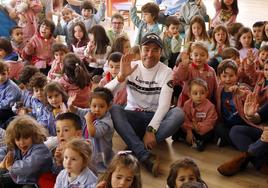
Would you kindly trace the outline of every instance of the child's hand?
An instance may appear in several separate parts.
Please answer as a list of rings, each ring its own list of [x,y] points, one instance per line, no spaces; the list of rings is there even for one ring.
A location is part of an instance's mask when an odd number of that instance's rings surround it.
[[[238,85],[234,85],[230,87],[229,88],[229,92],[235,93],[239,91],[239,86]]]
[[[256,113],[259,107],[259,105],[257,99],[257,94],[255,93],[251,93],[247,95],[244,105],[244,112],[245,116],[250,117],[254,116]]]
[[[106,182],[104,181],[102,181],[98,183],[95,188],[106,188]]]
[[[6,169],[5,160],[6,157],[4,157],[4,158],[0,163],[0,169]]]
[[[54,155],[55,161],[57,166],[62,166],[63,162],[63,160],[62,151],[63,151],[61,146],[58,146],[55,151]]]
[[[188,66],[190,63],[190,57],[188,53],[186,52],[182,52],[181,57],[181,64],[184,66]]]
[[[131,1],[133,2],[133,6],[137,6],[136,5],[137,0],[133,0],[135,1]]]
[[[172,37],[172,35],[167,29],[164,33],[164,36],[168,37]]]
[[[268,127],[264,127],[263,133],[262,133],[261,137],[261,141],[268,143]]]
[[[5,165],[6,169],[8,169],[13,165],[14,161],[14,156],[12,151],[9,151],[6,156],[5,161]]]
[[[92,112],[88,112],[84,117],[86,120],[86,122],[91,122],[92,123],[93,122],[95,117],[93,113]]]
[[[69,95],[69,97],[67,103],[68,109],[70,112],[74,112],[75,110],[75,108],[73,104],[76,98],[77,94],[75,92],[71,92]]]
[[[68,110],[65,104],[63,103],[61,103],[60,106],[60,113],[64,113],[68,111]]]
[[[193,135],[192,130],[187,130],[186,142],[191,145],[193,144]]]
[[[252,49],[249,49],[247,52],[247,64],[253,64],[254,62],[254,58],[255,60],[254,54]]]

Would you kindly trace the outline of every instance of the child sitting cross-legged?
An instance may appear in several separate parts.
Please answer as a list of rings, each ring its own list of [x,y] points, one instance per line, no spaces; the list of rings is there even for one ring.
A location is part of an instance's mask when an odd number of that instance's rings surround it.
[[[199,151],[203,151],[205,148],[205,143],[213,139],[214,134],[213,129],[217,119],[217,114],[215,106],[207,99],[208,89],[207,83],[203,80],[199,78],[193,78],[189,83],[189,93],[190,99],[186,101],[183,107],[185,114],[185,120],[183,125],[178,132],[173,135],[173,140],[186,139],[187,143],[193,147],[195,147]]]

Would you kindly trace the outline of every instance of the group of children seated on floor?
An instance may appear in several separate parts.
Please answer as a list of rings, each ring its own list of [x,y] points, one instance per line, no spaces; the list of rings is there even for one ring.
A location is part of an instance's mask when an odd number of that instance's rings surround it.
[[[136,53],[136,60],[141,60],[139,49],[140,39],[151,31],[162,36],[164,46],[161,61],[173,69],[173,82],[175,90],[180,92],[174,94],[174,102],[185,111],[185,120],[182,126],[172,137],[175,141],[184,141],[201,152],[205,149],[205,144],[212,141],[215,135],[219,146],[227,144],[236,145],[236,132],[231,129],[237,125],[245,125],[261,131],[263,127],[249,122],[243,111],[243,105],[249,93],[255,92],[260,106],[267,102],[268,66],[268,22],[255,22],[252,30],[234,21],[238,12],[237,1],[214,1],[217,12],[212,22],[209,34],[206,29],[204,17],[206,13],[204,4],[200,1],[189,1],[182,8],[180,17],[171,16],[167,18],[165,32],[157,22],[159,7],[154,3],[147,3],[142,6],[143,19],[139,18],[135,1],[130,11],[130,15],[134,25],[138,28],[135,46],[131,47],[128,35],[123,29],[124,20],[121,14],[115,13],[111,19],[111,29],[107,29],[99,24],[104,17],[105,5],[102,0],[97,13],[93,15],[94,3],[86,1],[81,4],[81,15],[75,15],[70,7],[64,7],[56,25],[50,20],[38,20],[37,14],[42,5],[40,1],[16,2],[15,7],[18,13],[18,25],[10,30],[10,39],[0,37],[0,109],[0,145],[7,146],[0,149],[0,167],[5,170],[1,174],[9,173],[9,177],[1,176],[0,185],[19,186],[13,184],[36,184],[43,174],[52,171],[58,175],[55,186],[62,187],[79,183],[94,187],[97,180],[96,173],[104,173],[103,180],[106,187],[115,187],[122,176],[129,185],[141,186],[139,165],[135,157],[127,152],[120,153],[114,156],[112,141],[114,130],[109,109],[113,103],[125,106],[127,99],[126,88],[121,88],[115,95],[103,87],[119,73],[121,56],[128,53]],[[167,184],[171,187],[182,187],[176,183],[180,172],[179,168],[188,168],[188,163],[192,164],[189,177],[202,183],[198,169],[191,161],[173,164]],[[54,36],[65,35],[65,43],[56,42]],[[42,143],[50,136],[45,145]],[[71,141],[73,137],[80,138]],[[32,116],[34,120],[24,114]]]

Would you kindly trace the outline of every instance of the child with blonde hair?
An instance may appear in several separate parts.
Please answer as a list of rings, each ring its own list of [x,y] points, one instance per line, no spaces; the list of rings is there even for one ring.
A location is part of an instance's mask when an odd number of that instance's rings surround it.
[[[68,142],[65,146],[63,153],[63,162],[64,170],[61,171],[57,177],[56,182],[54,188],[80,187],[87,188],[95,188],[95,185],[97,181],[97,177],[94,174],[88,167],[90,163],[91,159],[91,155],[92,153],[90,144],[87,141],[75,138]]]
[[[0,168],[7,171],[8,175],[0,176],[0,181],[2,185],[9,187],[14,187],[20,185],[26,185],[31,187],[35,187],[34,184],[36,184],[39,176],[43,173],[50,171],[52,164],[52,156],[50,152],[43,142],[45,141],[46,137],[46,132],[43,127],[38,124],[35,120],[28,116],[18,116],[10,123],[6,131],[5,141],[7,146],[0,149]]]

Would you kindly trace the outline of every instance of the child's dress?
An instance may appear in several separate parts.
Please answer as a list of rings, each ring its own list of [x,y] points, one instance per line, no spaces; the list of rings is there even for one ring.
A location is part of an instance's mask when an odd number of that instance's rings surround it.
[[[69,175],[67,171],[65,169],[61,171],[57,177],[55,186],[53,187],[56,188],[95,188],[95,186],[97,182],[97,178],[91,170],[87,167],[82,171],[78,177],[72,181],[69,180]]]
[[[214,6],[216,11],[216,15],[215,16],[212,20],[211,23],[211,27],[214,28],[218,25],[223,25],[227,27],[229,25],[236,22],[236,17],[238,16],[234,14],[232,10],[225,10],[221,8],[221,2],[218,0],[214,2]]]
[[[44,69],[47,68],[53,57],[52,53],[52,46],[56,40],[52,37],[48,39],[45,39],[38,33],[32,37],[30,41],[25,47],[23,51],[23,57],[27,59],[27,58],[31,57],[31,64],[40,69]]]
[[[20,150],[18,149],[13,150],[14,160],[14,162],[9,172],[10,176],[15,183],[18,184],[33,184],[37,183],[38,178],[42,173],[49,172],[51,168],[52,164],[52,156],[50,152],[47,147],[43,144],[33,144],[26,153],[27,154],[22,155]],[[2,161],[3,160],[7,153],[7,149],[8,148],[4,147],[0,149],[0,161]]]

